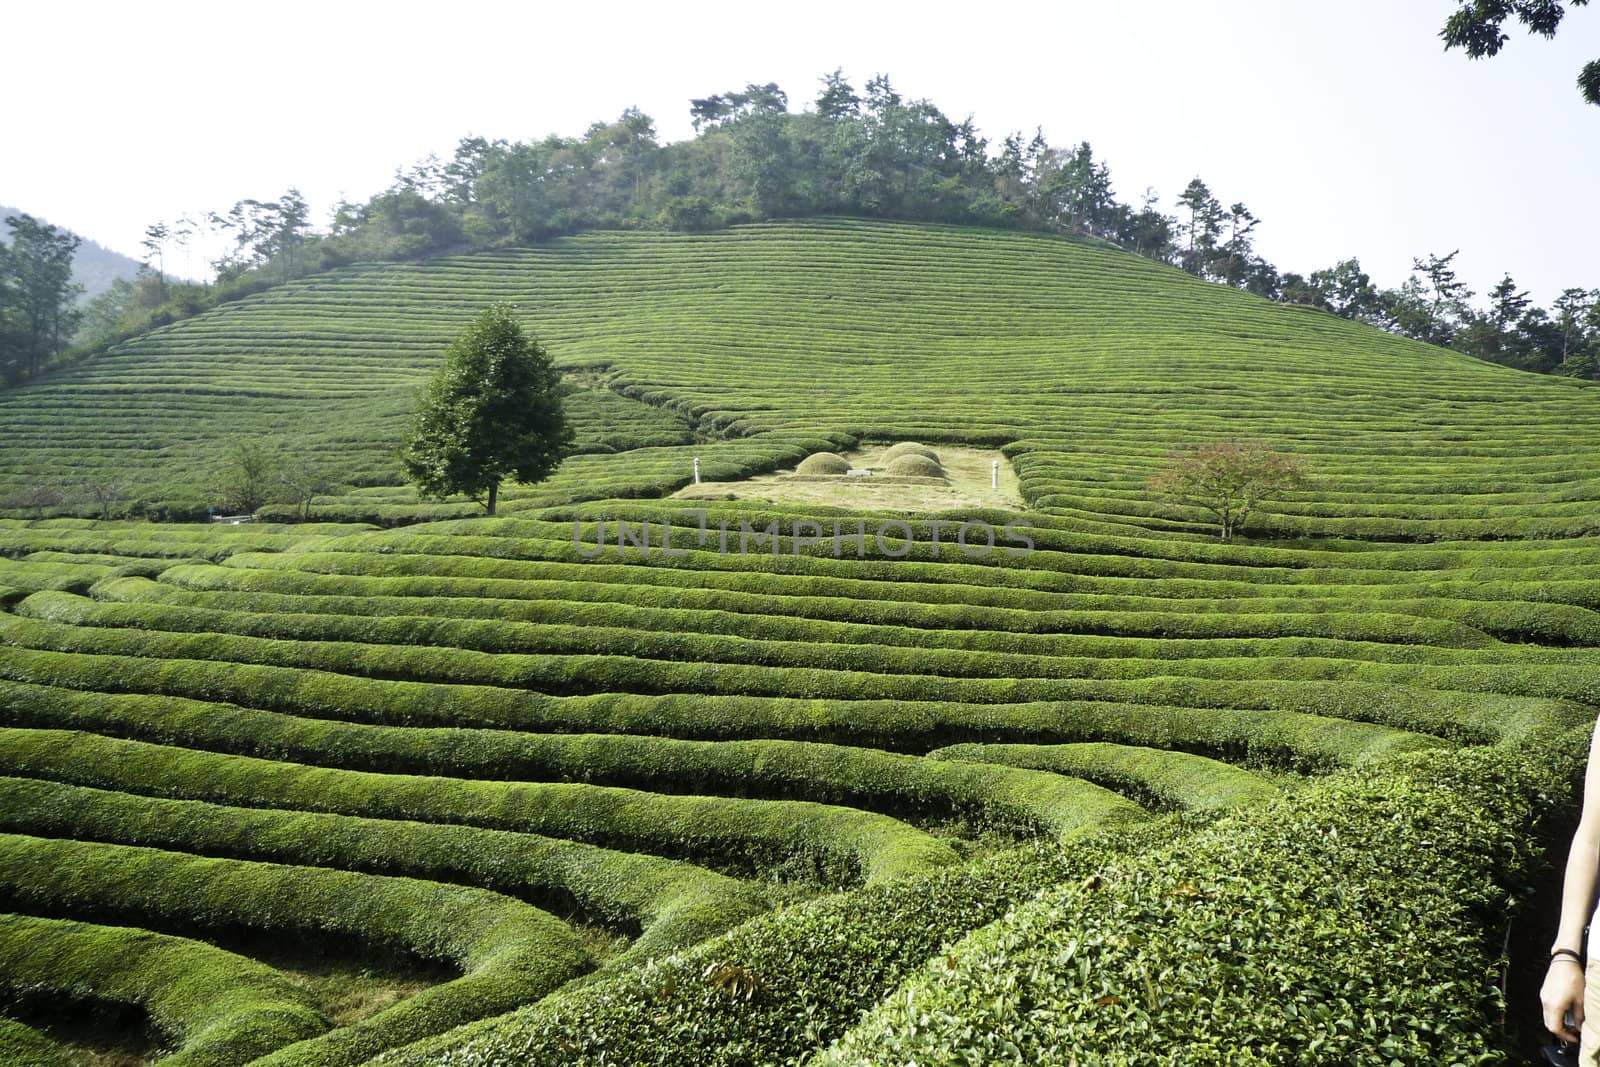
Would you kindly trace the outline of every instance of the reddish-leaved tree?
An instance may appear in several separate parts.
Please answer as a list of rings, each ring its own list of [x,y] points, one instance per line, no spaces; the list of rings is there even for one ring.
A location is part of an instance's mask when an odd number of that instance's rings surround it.
[[[1150,478],[1149,489],[1165,498],[1208,512],[1218,524],[1220,537],[1226,541],[1242,528],[1261,500],[1279,492],[1303,487],[1309,478],[1301,460],[1272,451],[1260,443],[1229,440],[1205,445],[1171,455],[1165,468]]]

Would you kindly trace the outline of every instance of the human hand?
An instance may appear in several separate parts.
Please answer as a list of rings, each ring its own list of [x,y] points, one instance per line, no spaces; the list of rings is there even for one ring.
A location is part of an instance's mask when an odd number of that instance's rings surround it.
[[[1578,1042],[1584,1018],[1583,1006],[1585,982],[1584,970],[1573,960],[1563,957],[1552,961],[1540,992],[1545,1027],[1554,1035],[1569,1042]],[[1572,1026],[1566,1023],[1570,1012]]]

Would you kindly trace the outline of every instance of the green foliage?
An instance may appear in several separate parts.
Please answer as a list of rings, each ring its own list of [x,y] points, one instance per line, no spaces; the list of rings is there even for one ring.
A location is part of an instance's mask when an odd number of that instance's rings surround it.
[[[525,484],[538,483],[554,472],[575,439],[563,413],[558,375],[542,346],[526,337],[510,305],[495,304],[481,314],[446,350],[444,363],[422,395],[400,455],[406,471],[424,496],[441,499],[463,493],[483,503],[489,515],[494,515],[500,483],[508,477]]]
[[[1214,812],[1246,804],[1261,803],[1275,798],[1280,790],[1268,780],[1244,768],[1187,753],[1142,747],[1093,742],[1067,745],[977,744],[955,745],[929,752],[929,758],[970,761],[1039,769],[1083,778],[1148,800],[1155,806]]]
[[[1308,477],[1301,462],[1253,442],[1224,441],[1192,449],[1172,457],[1167,467],[1153,476],[1149,484],[1155,493],[1172,497],[1179,503],[1207,511],[1218,524],[1220,538],[1226,540],[1244,527],[1263,500],[1305,486]]]
[[[1459,7],[1449,17],[1440,33],[1447,49],[1462,47],[1471,58],[1492,57],[1498,53],[1509,38],[1500,28],[1512,14],[1532,33],[1548,38],[1553,37],[1566,13],[1560,0],[1459,0]],[[1600,107],[1600,59],[1585,65],[1578,79],[1578,87],[1586,102]],[[1583,6],[1588,0],[1567,0],[1573,8]]]
[[[141,1006],[174,1050],[160,1060],[169,1067],[234,1067],[291,1044],[316,1038],[329,1028],[304,992],[271,967],[200,942],[122,926],[103,926],[18,915],[0,915],[0,995],[72,997]],[[0,1052],[8,1065],[46,1064],[61,1067],[65,1058],[44,1058],[49,1043],[35,1040],[33,1059],[26,1058],[24,1037],[0,1028]],[[8,1049],[7,1040],[15,1041],[21,1047]]]
[[[858,437],[1005,443],[1028,501],[1084,528],[1107,523],[1134,535],[1204,532],[1198,514],[1180,519],[1154,508],[1144,484],[1172,449],[1234,436],[1256,439],[1317,469],[1319,487],[1275,500],[1270,524],[1251,534],[1398,541],[1592,534],[1600,479],[1575,442],[1592,426],[1594,406],[1578,381],[1531,380],[1303,309],[1265,304],[1100,245],[996,231],[823,220],[733,228],[704,234],[592,233],[539,246],[409,264],[369,264],[282,286],[148,335],[0,397],[0,502],[43,482],[67,496],[48,510],[100,516],[102,508],[77,484],[122,478],[128,511],[189,521],[213,505],[231,439],[275,439],[349,489],[318,498],[313,515],[382,523],[473,515],[472,504],[421,502],[392,452],[414,407],[413,389],[463,326],[461,308],[560,291],[539,307],[540,333],[562,339],[561,361],[586,388],[562,399],[582,450],[537,486],[503,485],[500,510],[523,512],[584,500],[662,497],[687,483],[697,455],[707,479],[733,479],[794,464],[813,451],[846,449]],[[1572,305],[1568,357],[1588,351],[1589,312]],[[972,377],[971,366],[1009,369],[996,379]],[[299,511],[284,503],[263,514],[288,521]],[[1494,472],[1465,465],[1492,453]],[[634,450],[625,464],[599,453]]]
[[[771,913],[687,952],[657,961],[639,970],[558,995],[514,1014],[388,1056],[379,1062],[394,1067],[485,1067],[492,1064],[550,1065],[601,1062],[611,1049],[626,1049],[629,1063],[665,1065],[692,1062],[721,1067],[760,1063],[796,1065],[854,1023],[863,1009],[888,993],[921,963],[966,932],[993,921],[1049,885],[1085,878],[1120,853],[1150,847],[1173,827],[1165,823],[1133,831],[1109,833],[1077,842],[1070,851],[1035,846],[1012,850],[930,875],[894,881]],[[754,997],[731,996],[712,979],[725,968],[734,968],[758,982]]]
[[[354,1024],[283,1046],[259,1062],[278,1066],[357,1064],[389,1047],[418,1039],[534,999],[583,971],[588,959],[574,934],[556,918],[512,899],[476,889],[322,868],[276,865],[117,845],[4,835],[0,839],[0,895],[10,906],[94,915],[117,914],[150,924],[224,932],[240,927],[286,936],[347,938],[380,950],[405,952],[461,968],[463,976],[431,988]]]
[[[591,783],[665,792],[757,793],[923,817],[961,816],[981,825],[1021,832],[1048,832],[1066,838],[1098,823],[1137,819],[1139,810],[1117,795],[1079,781],[999,767],[951,764],[873,750],[779,740],[702,742],[616,735],[526,735],[514,732],[368,726],[296,718],[241,708],[219,716],[217,707],[92,695],[73,700],[68,711],[57,693],[0,683],[0,690],[13,700],[12,721],[55,727],[87,727],[210,750],[393,772]],[[848,822],[840,819],[841,846],[851,844]]]
[[[951,847],[890,817],[815,803],[658,794],[578,783],[515,783],[337,769],[195,751],[58,730],[17,729],[0,732],[0,763],[9,773],[232,805],[299,809],[465,825],[601,842],[610,847],[722,864],[746,875],[789,869],[805,871],[803,880],[839,885],[887,880],[945,865],[957,858]]]
[[[367,263],[253,294],[0,398],[0,489],[50,487],[0,527],[0,827],[34,844],[7,847],[0,875],[35,913],[164,928],[228,943],[232,927],[324,940],[356,959],[383,946],[464,968],[465,973],[284,1057],[334,1063],[559,992],[400,1057],[486,1062],[795,1063],[877,1012],[936,996],[938,983],[901,988],[930,958],[1000,994],[1055,967],[1049,908],[1093,931],[1136,998],[1078,1019],[1109,1060],[1150,1046],[1119,1028],[1168,1025],[1139,1014],[1125,919],[1146,912],[1181,936],[1160,960],[1203,1042],[1250,1049],[1285,1030],[1257,1012],[1301,978],[1314,1001],[1288,1032],[1339,1062],[1342,1018],[1395,1034],[1402,1063],[1428,1040],[1414,1019],[1442,1019],[1441,1049],[1489,1053],[1499,1040],[1476,984],[1507,902],[1485,887],[1484,870],[1525,874],[1526,854],[1492,842],[1532,840],[1527,783],[1571,770],[1544,745],[1574,742],[1600,705],[1600,460],[1587,385],[1533,377],[1209,284],[1089,240],[840,220],[667,235],[608,231],[417,265]],[[974,135],[876,80],[858,95],[839,76],[818,114],[751,90],[704,123],[716,224],[828,197],[888,214],[944,207],[1110,227],[1109,177],[1092,153],[1008,140],[1005,182],[963,156]],[[419,382],[472,308],[532,292],[568,366],[561,402],[584,450],[539,485],[507,489],[501,519],[403,488],[392,451]],[[434,213],[472,240],[533,239],[587,224],[591,182],[618,227],[665,203],[660,167],[707,163],[658,146],[636,113],[572,142],[473,147],[396,196],[394,242],[453,240]],[[674,500],[697,458],[707,479],[727,482],[895,440],[998,447],[1014,468],[1027,506],[899,516],[739,498]],[[1145,486],[1173,449],[1239,434],[1317,467],[1318,485],[1281,492],[1244,537],[1217,542],[1202,516],[1153,501]],[[235,434],[337,474],[342,488],[263,507],[286,525],[161,525],[119,516],[203,517]],[[1248,286],[1250,213],[1217,200],[1206,270]],[[1356,316],[1382,312],[1356,264],[1302,281],[1301,296]],[[783,175],[822,142],[840,159],[868,160],[847,189],[793,189]],[[971,555],[952,543],[963,521],[1024,525],[1030,550]],[[328,249],[267,230],[270,253],[233,283],[248,288]],[[1008,965],[948,945],[996,920],[1017,937]],[[1464,332],[1505,355],[1522,297],[1510,279],[1494,295],[1499,331]],[[1571,356],[1585,353],[1592,306],[1582,293],[1563,304]],[[859,523],[861,552],[807,537],[805,524]],[[1420,965],[1397,976],[1348,942],[1397,946]],[[749,552],[719,550],[721,525],[777,531]],[[1291,849],[1314,857],[1316,880],[1272,869]],[[649,552],[618,549],[618,521],[651,531]],[[989,1017],[963,1000],[929,1034]],[[1417,300],[1447,303],[1448,256]],[[257,203],[239,221],[271,223],[283,206]],[[1285,919],[1285,961],[1275,963],[1272,918]],[[1006,1014],[1001,1033],[1028,1042],[1027,1022]],[[908,179],[894,163],[940,156]],[[87,490],[125,477],[120,500]],[[309,514],[358,522],[289,526]]]
[[[1494,979],[1502,948],[1499,917],[1530,873],[1541,823],[1572,802],[1588,731],[1574,730],[1517,750],[1478,750],[1460,755],[1406,757],[1377,769],[1339,774],[1276,803],[1229,817],[1191,839],[1107,866],[1095,880],[1058,886],[925,965],[924,969],[814,1063],[829,1065],[963,1062],[1223,1064],[1238,1063],[1371,1065],[1502,1062],[1491,1028],[1505,1006]]]
[[[80,315],[75,302],[82,289],[72,278],[72,260],[81,238],[26,214],[5,216],[10,243],[0,242],[0,383],[11,384],[36,375],[62,354],[76,329]]]
[[[7,1018],[0,1018],[0,1060],[13,1067],[69,1067],[70,1062],[62,1049],[42,1034],[23,1024]]]
[[[92,840],[114,840],[172,849],[469,884],[511,895],[563,914],[576,913],[609,928],[638,935],[615,966],[688,947],[764,910],[768,902],[752,886],[689,864],[535,835],[463,826],[292,810],[232,807],[196,801],[165,799],[24,778],[0,778],[0,828]],[[125,777],[105,780],[130,789],[144,783]]]

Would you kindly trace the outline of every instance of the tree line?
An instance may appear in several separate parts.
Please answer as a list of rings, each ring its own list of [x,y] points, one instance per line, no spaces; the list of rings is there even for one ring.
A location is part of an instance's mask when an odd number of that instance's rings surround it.
[[[967,118],[957,123],[927,99],[906,99],[883,74],[858,89],[838,69],[822,78],[817,98],[797,111],[777,84],[751,85],[689,101],[694,137],[662,144],[650,117],[633,108],[576,136],[521,142],[466,137],[448,160],[431,157],[397,174],[393,185],[362,203],[339,202],[326,229],[314,228],[304,196],[294,189],[275,200],[241,200],[226,211],[151,226],[146,234],[147,273],[90,303],[81,340],[98,347],[284,280],[363,260],[403,259],[532,242],[590,229],[647,228],[699,231],[759,220],[836,215],[1016,228],[1099,238],[1199,276],[1286,303],[1300,304],[1522,369],[1600,378],[1600,290],[1568,288],[1549,309],[1537,307],[1508,275],[1478,307],[1452,267],[1456,252],[1418,258],[1409,279],[1395,289],[1376,288],[1355,257],[1304,275],[1280,270],[1256,252],[1253,239],[1261,221],[1244,203],[1222,199],[1198,176],[1169,203],[1149,189],[1133,204],[1115,195],[1109,167],[1086,142],[1064,147],[1015,133],[992,145]],[[175,282],[165,270],[167,255],[194,241],[226,246],[206,283]]]

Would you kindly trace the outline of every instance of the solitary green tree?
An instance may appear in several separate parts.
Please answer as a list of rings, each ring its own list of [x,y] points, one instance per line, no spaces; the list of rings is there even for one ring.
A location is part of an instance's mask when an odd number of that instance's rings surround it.
[[[424,391],[399,454],[405,469],[424,497],[439,499],[464,493],[495,515],[499,487],[507,476],[525,484],[539,482],[555,471],[574,440],[563,413],[558,374],[544,348],[524,333],[509,304],[494,304],[483,312],[446,350],[443,364]]]

